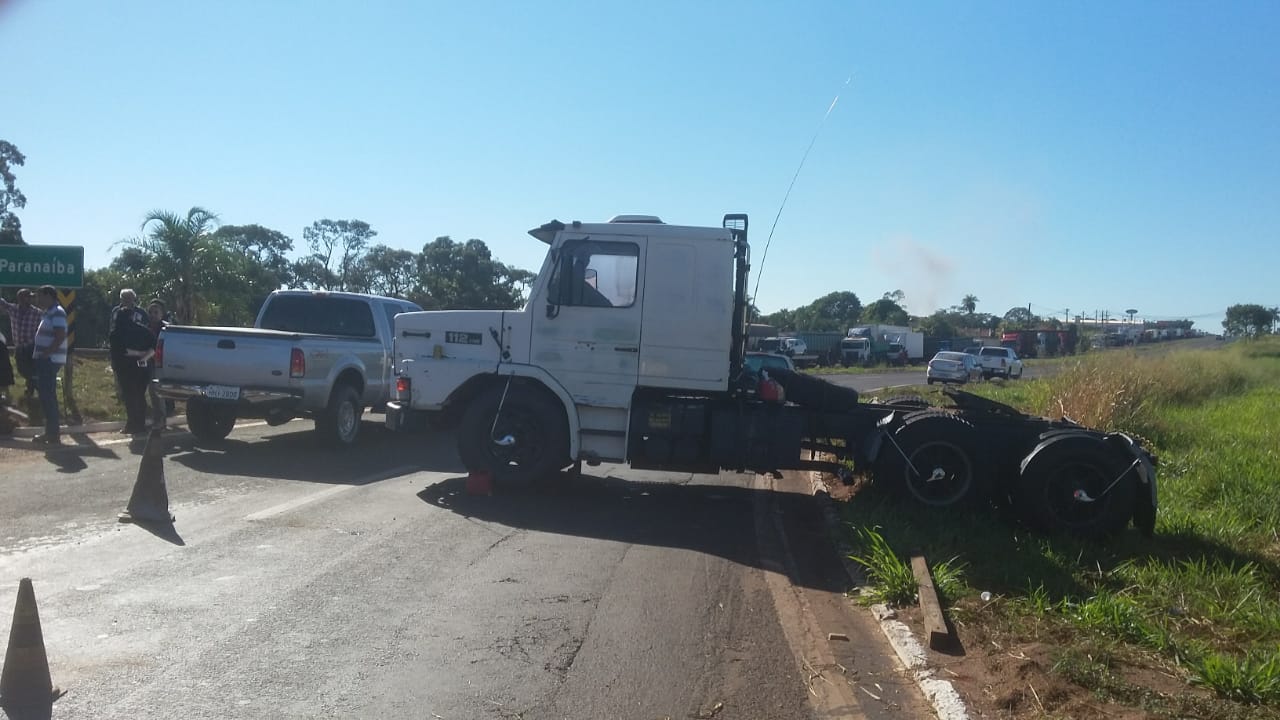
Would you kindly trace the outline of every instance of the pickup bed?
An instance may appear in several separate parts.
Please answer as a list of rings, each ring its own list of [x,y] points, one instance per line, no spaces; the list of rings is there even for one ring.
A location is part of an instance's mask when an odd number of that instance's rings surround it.
[[[276,291],[267,298],[253,328],[204,327],[173,325],[164,328],[157,344],[155,384],[161,397],[185,401],[189,429],[200,441],[222,440],[229,434],[237,418],[263,418],[273,425],[282,424],[297,416],[313,417],[322,442],[344,446],[355,442],[364,408],[384,405],[390,396],[393,319],[397,313],[421,310],[418,306],[404,300],[361,294],[315,291]]]

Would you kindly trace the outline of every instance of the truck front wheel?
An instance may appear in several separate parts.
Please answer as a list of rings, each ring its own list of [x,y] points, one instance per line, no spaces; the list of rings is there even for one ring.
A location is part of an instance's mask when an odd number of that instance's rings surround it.
[[[471,472],[488,472],[501,488],[524,488],[554,473],[568,464],[568,426],[563,410],[544,394],[519,385],[493,387],[471,402],[464,412],[459,429],[458,450],[464,466]]]
[[[236,416],[236,409],[233,405],[216,404],[200,399],[189,399],[186,404],[186,417],[189,431],[200,442],[217,442],[225,439],[234,427]]]

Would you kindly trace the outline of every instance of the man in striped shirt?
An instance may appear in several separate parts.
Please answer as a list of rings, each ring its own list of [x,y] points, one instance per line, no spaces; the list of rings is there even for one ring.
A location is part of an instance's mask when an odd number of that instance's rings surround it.
[[[60,444],[59,412],[56,391],[56,375],[67,361],[67,315],[58,302],[57,291],[53,286],[45,285],[37,291],[36,303],[44,311],[34,338],[33,358],[36,374],[36,387],[45,417],[46,432],[33,438],[36,444],[55,445]]]
[[[26,288],[18,290],[16,303],[11,303],[0,297],[0,312],[9,315],[15,349],[16,362],[18,371],[26,380],[26,394],[29,398],[34,392],[34,373],[32,353],[36,331],[43,312],[31,302],[32,292]]]

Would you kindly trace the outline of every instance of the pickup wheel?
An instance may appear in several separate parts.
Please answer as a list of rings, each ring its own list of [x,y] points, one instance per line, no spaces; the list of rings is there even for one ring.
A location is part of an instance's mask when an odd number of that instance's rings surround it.
[[[349,384],[339,384],[333,389],[328,406],[316,420],[316,430],[321,442],[327,445],[348,446],[353,444],[358,436],[363,408],[359,393]]]
[[[568,423],[561,407],[544,394],[520,385],[494,387],[477,398],[466,408],[459,427],[458,448],[463,465],[471,472],[488,472],[499,487],[508,489],[523,488],[551,475],[568,464]]]
[[[234,427],[236,416],[236,408],[232,405],[214,403],[201,399],[191,399],[186,402],[186,417],[189,430],[198,441],[213,442],[224,440]]]

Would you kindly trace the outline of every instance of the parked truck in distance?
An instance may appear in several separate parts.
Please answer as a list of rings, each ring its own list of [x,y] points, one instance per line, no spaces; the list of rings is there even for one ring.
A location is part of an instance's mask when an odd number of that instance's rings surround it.
[[[156,388],[163,398],[185,401],[189,431],[202,441],[222,440],[229,434],[237,418],[262,418],[274,426],[298,416],[314,417],[317,433],[326,444],[342,446],[355,442],[364,408],[384,405],[391,395],[394,316],[422,309],[414,303],[394,298],[339,292],[294,290],[273,292],[264,303],[252,328],[209,327],[170,325],[161,332],[156,348]]]
[[[1058,328],[1022,329],[1002,332],[1000,346],[1012,349],[1022,358],[1050,357],[1075,354],[1079,340],[1078,326],[1070,325]]]
[[[386,423],[396,431],[420,431],[414,417],[429,413],[456,429],[459,456],[469,472],[489,475],[500,491],[556,481],[565,467],[616,461],[640,469],[680,472],[823,470],[849,478],[850,467],[912,500],[935,508],[997,503],[1010,506],[1029,526],[1088,537],[1106,536],[1133,523],[1150,534],[1155,522],[1155,473],[1151,457],[1133,437],[1087,429],[1067,420],[1030,417],[1012,407],[954,390],[948,408],[926,408],[916,402],[866,403],[852,389],[779,367],[755,373],[746,358],[750,255],[746,215],[726,215],[722,227],[675,226],[649,216],[620,216],[606,223],[549,222],[529,232],[549,248],[524,310],[410,312],[395,316],[395,398],[387,404]]]
[[[923,333],[917,332],[903,326],[877,325],[850,328],[846,339],[841,342],[841,362],[846,365],[873,365],[882,363],[900,365],[922,362],[925,358]]]

